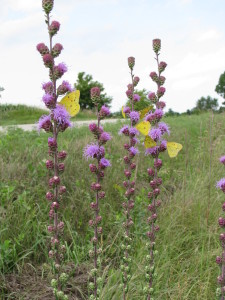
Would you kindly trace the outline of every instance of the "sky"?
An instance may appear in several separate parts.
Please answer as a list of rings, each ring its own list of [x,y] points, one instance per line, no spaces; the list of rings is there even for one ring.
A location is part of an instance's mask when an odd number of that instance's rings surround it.
[[[54,43],[60,42],[64,48],[61,55],[57,58],[57,62],[67,63],[68,71],[62,79],[75,83],[79,72],[85,72],[104,85],[106,93],[113,97],[112,106],[112,111],[118,111],[126,102],[126,87],[130,80],[130,76],[127,61],[128,56],[134,56],[136,60],[134,71],[135,75],[140,77],[138,88],[153,92],[157,89],[149,76],[150,72],[156,71],[156,64],[152,47],[152,40],[160,37],[162,44],[160,59],[168,64],[167,68],[163,75],[166,77],[164,101],[167,103],[167,107],[179,112],[183,112],[194,107],[197,100],[203,96],[209,96],[218,98],[220,104],[223,100],[214,92],[220,76],[225,70],[225,1],[221,0],[137,0],[55,0],[54,8],[51,13],[52,19],[61,22],[60,32],[54,37]],[[41,4],[42,0],[0,0],[0,85],[6,89],[2,93],[1,103],[25,104],[33,106],[44,107],[42,100],[43,92],[41,88],[42,83],[48,81],[48,71],[44,66],[40,55],[36,49],[36,45],[41,42],[48,44],[48,34]]]

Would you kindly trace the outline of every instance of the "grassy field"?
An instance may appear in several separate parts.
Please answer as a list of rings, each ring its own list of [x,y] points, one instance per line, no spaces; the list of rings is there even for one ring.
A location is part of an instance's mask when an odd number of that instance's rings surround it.
[[[35,107],[23,105],[10,105],[6,104],[8,105],[0,105],[0,126],[10,125],[25,124],[33,124],[37,122],[40,117],[44,114],[48,114],[48,111],[46,110]],[[86,120],[93,119],[95,118],[95,114],[91,111],[85,110],[83,110],[75,117],[71,119],[72,121],[81,120]]]
[[[215,300],[216,281],[219,271],[214,258],[220,254],[219,231],[217,223],[224,197],[215,187],[215,182],[224,176],[224,170],[218,159],[225,151],[225,129],[224,114],[215,114],[213,120],[211,113],[196,116],[167,117],[166,121],[170,124],[172,131],[170,140],[182,143],[184,147],[176,159],[169,159],[167,153],[163,154],[163,168],[159,171],[164,183],[162,196],[163,204],[159,212],[159,220],[160,230],[157,236],[157,249],[159,253],[156,262],[158,277],[154,284],[156,289],[155,300]],[[1,135],[0,144],[0,294],[0,299],[53,299],[48,287],[51,275],[48,257],[49,237],[46,228],[48,224],[48,204],[45,198],[48,174],[45,168],[45,160],[47,156],[47,134],[43,133],[39,135],[35,132],[25,133],[20,130],[13,130]],[[87,225],[91,214],[89,207],[93,195],[89,187],[92,181],[92,176],[87,168],[89,163],[82,158],[82,149],[92,138],[86,127],[71,129],[59,136],[60,148],[69,152],[66,162],[66,170],[61,179],[68,189],[62,210],[63,218],[66,224],[65,237],[67,245],[67,262],[66,267],[71,276],[67,290],[71,299],[86,299],[89,264],[87,253],[89,249],[91,233]],[[122,300],[122,292],[119,286],[121,278],[119,269],[123,214],[121,213],[123,172],[123,146],[124,138],[117,135],[121,123],[116,125],[108,125],[104,128],[113,134],[114,139],[107,144],[107,157],[112,161],[112,166],[106,173],[104,185],[107,196],[101,204],[101,210],[103,218],[103,249],[102,261],[105,284],[101,294],[101,300]],[[152,165],[152,159],[144,156],[142,144],[138,146],[141,151],[138,162],[137,190],[133,214],[135,223],[134,229],[132,278],[130,283],[129,300],[145,300],[142,292],[144,280],[145,243],[147,194],[149,187],[146,178],[146,169]]]

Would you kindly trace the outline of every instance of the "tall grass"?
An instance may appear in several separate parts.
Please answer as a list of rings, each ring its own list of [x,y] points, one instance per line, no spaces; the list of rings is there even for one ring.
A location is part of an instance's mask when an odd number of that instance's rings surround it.
[[[44,114],[48,114],[47,110],[25,105],[0,104],[0,126],[10,125],[27,124],[32,124],[36,123],[39,118]],[[85,120],[94,119],[95,115],[93,111],[91,110],[82,110],[77,116],[71,119],[72,121],[81,120]]]
[[[207,113],[199,116],[168,117],[166,121],[173,129],[170,141],[182,143],[184,147],[176,159],[170,159],[166,153],[161,177],[165,183],[162,193],[163,203],[159,218],[160,230],[157,240],[157,248],[159,255],[156,266],[158,278],[155,282],[156,293],[154,299],[190,300],[215,299],[216,278],[219,271],[215,263],[215,258],[220,252],[217,221],[223,197],[212,185],[223,175],[217,159],[223,154],[225,145],[224,133],[225,127],[223,114],[214,116],[210,145],[210,125],[211,115]],[[46,145],[47,135],[43,133],[39,135],[35,132],[25,133],[18,129],[1,135],[0,144],[0,255],[0,289],[3,300],[8,290],[7,274],[14,272],[23,273],[27,263],[37,268],[48,262],[47,213],[48,209],[45,198],[46,172],[44,160],[48,151]],[[87,225],[91,214],[89,204],[94,195],[87,187],[87,183],[91,181],[91,175],[86,172],[88,164],[82,157],[82,149],[92,138],[86,127],[75,130],[71,129],[64,133],[60,140],[60,148],[69,149],[70,154],[65,164],[67,169],[63,180],[68,188],[63,216],[65,223],[65,239],[67,243],[67,261],[72,260],[76,266],[86,265],[91,233]],[[105,284],[101,297],[102,300],[117,300],[122,298],[122,291],[119,287],[120,281],[120,245],[122,238],[121,214],[123,170],[122,155],[122,139],[117,133],[122,124],[106,125],[105,130],[112,132],[114,139],[108,143],[107,157],[112,161],[112,167],[108,170],[104,188],[107,196],[101,204],[104,230],[102,242],[104,246],[103,260]],[[135,234],[133,253],[133,269],[128,300],[144,300],[142,293],[144,278],[145,237],[142,233],[146,231],[145,214],[147,182],[146,177],[146,159],[142,153],[139,158],[137,178],[137,194],[134,212]],[[211,162],[211,179],[210,206],[207,223],[209,172],[210,160]],[[21,290],[16,299],[21,299],[30,293]],[[86,289],[84,285],[81,290],[86,294]]]

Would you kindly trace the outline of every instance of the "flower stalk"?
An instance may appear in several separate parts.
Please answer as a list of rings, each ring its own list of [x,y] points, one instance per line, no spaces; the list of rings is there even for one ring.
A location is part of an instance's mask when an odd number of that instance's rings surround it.
[[[220,267],[221,271],[221,275],[220,275],[217,277],[218,285],[221,287],[217,288],[216,293],[217,297],[221,300],[224,300],[225,298],[225,234],[224,232],[220,234],[220,243],[221,241],[222,252],[221,256],[217,256],[216,258],[216,262]],[[225,178],[221,178],[217,183],[216,187],[222,191],[224,194],[225,192]],[[218,222],[219,226],[223,229],[225,228],[225,218],[223,217],[219,217]],[[225,165],[225,156],[223,156],[220,158],[220,162],[224,165]],[[223,213],[225,210],[225,201],[222,206]]]
[[[97,117],[97,124],[93,123],[89,124],[89,129],[94,136],[96,142],[86,146],[84,150],[84,157],[87,159],[91,158],[96,160],[95,164],[90,164],[89,167],[90,171],[95,175],[96,180],[91,184],[91,188],[95,194],[95,202],[91,202],[90,206],[93,212],[93,219],[89,220],[89,225],[92,229],[93,227],[94,235],[91,240],[92,244],[92,248],[89,252],[89,256],[93,259],[93,268],[90,273],[94,281],[89,283],[90,294],[90,300],[98,300],[100,295],[100,287],[102,280],[100,273],[100,255],[102,251],[101,247],[99,247],[99,244],[102,233],[102,228],[100,225],[102,220],[102,216],[100,214],[100,200],[105,197],[105,193],[102,189],[102,181],[104,177],[105,169],[111,165],[109,161],[105,157],[105,148],[103,147],[111,138],[110,134],[104,131],[102,126],[100,124],[101,120],[110,114],[109,108],[104,105],[99,109],[100,95],[100,89],[97,87],[93,87],[91,90],[91,98],[94,103],[95,108]]]
[[[164,114],[163,109],[165,106],[165,102],[161,101],[161,98],[164,94],[166,90],[163,86],[165,82],[165,77],[160,74],[165,70],[167,64],[164,62],[159,62],[159,52],[161,48],[161,42],[158,38],[153,41],[153,49],[156,55],[156,59],[158,72],[151,72],[150,75],[151,79],[157,84],[157,93],[150,92],[148,96],[149,99],[155,108],[146,115],[145,120],[151,123],[151,128],[149,134],[148,134],[154,146],[146,149],[146,155],[151,156],[154,160],[154,166],[147,169],[149,180],[149,184],[151,189],[148,193],[148,198],[150,202],[147,208],[148,214],[147,222],[149,229],[146,234],[149,241],[146,244],[148,253],[146,257],[145,277],[148,284],[144,287],[144,291],[147,300],[153,300],[154,294],[153,281],[157,276],[155,269],[155,257],[159,252],[155,249],[156,235],[160,228],[156,223],[158,217],[157,212],[158,209],[161,205],[161,200],[159,200],[160,191],[160,187],[162,183],[162,180],[159,176],[159,172],[162,166],[162,161],[159,157],[160,153],[165,151],[167,148],[167,142],[162,139],[164,134],[170,134],[169,128],[166,123],[160,121]]]
[[[129,142],[124,144],[124,148],[127,152],[123,159],[125,164],[125,168],[124,173],[126,180],[122,183],[126,189],[125,196],[124,194],[126,200],[122,204],[125,217],[123,224],[124,230],[124,241],[122,245],[122,249],[124,252],[121,267],[122,275],[123,299],[126,300],[129,287],[129,283],[131,276],[131,256],[130,258],[131,244],[132,240],[130,231],[133,223],[131,212],[134,207],[135,182],[132,177],[134,177],[133,174],[136,168],[136,163],[133,161],[135,157],[140,151],[134,146],[139,142],[136,137],[139,133],[137,129],[135,128],[135,124],[139,121],[140,117],[139,112],[134,110],[134,103],[141,100],[139,94],[134,94],[134,89],[139,81],[139,77],[133,75],[133,70],[135,63],[135,57],[128,57],[128,65],[130,69],[131,79],[131,83],[127,87],[126,95],[130,101],[130,106],[124,107],[123,111],[130,120],[130,126],[126,125],[122,127],[119,133],[124,135],[129,138]]]
[[[42,129],[52,135],[48,139],[48,148],[49,158],[46,162],[46,167],[50,173],[49,186],[49,190],[46,194],[46,198],[50,203],[49,217],[51,223],[48,227],[48,231],[52,234],[51,241],[51,248],[49,252],[49,256],[52,261],[53,269],[56,276],[51,282],[55,299],[67,300],[68,296],[64,293],[64,289],[68,276],[67,274],[62,272],[62,265],[64,260],[64,256],[66,248],[62,238],[64,227],[64,222],[60,221],[59,210],[62,204],[62,196],[66,191],[66,187],[62,185],[60,176],[64,171],[65,168],[64,161],[67,155],[66,151],[59,151],[58,144],[58,137],[59,133],[64,131],[71,126],[70,120],[70,116],[64,107],[57,103],[58,97],[72,91],[72,87],[67,81],[63,81],[57,88],[57,80],[61,78],[67,70],[65,63],[55,64],[55,59],[61,52],[64,47],[60,44],[53,45],[53,37],[59,30],[61,24],[57,21],[50,22],[50,15],[49,15],[53,8],[54,2],[53,0],[42,0],[42,6],[46,16],[46,22],[49,35],[49,47],[42,43],[37,44],[37,50],[41,55],[45,66],[49,71],[50,81],[43,84],[42,87],[45,93],[42,99],[45,105],[50,111],[49,115],[43,115],[40,119],[38,125],[39,132]]]

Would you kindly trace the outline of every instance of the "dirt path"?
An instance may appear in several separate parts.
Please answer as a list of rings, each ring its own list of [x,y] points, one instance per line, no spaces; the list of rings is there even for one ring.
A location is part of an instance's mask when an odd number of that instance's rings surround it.
[[[24,124],[20,125],[16,125],[4,126],[0,126],[0,131],[7,131],[8,128],[19,128],[25,131],[28,131],[37,130],[37,124]],[[78,121],[72,122],[73,127],[77,127],[86,126],[95,121],[96,120],[88,120],[84,121]],[[118,121],[125,121],[122,119],[106,119],[101,121],[102,124],[107,123],[116,123]]]

